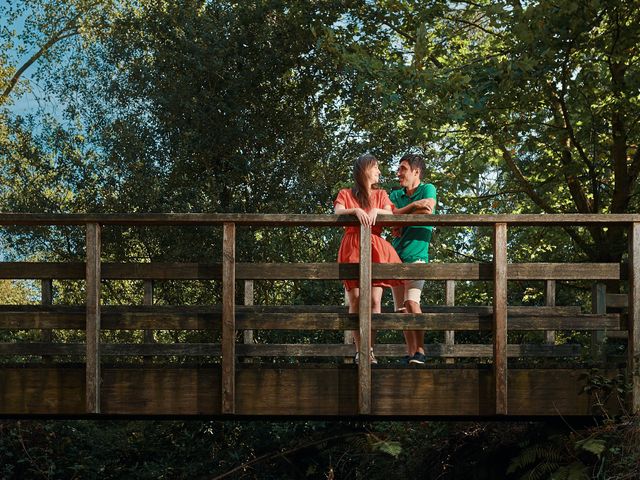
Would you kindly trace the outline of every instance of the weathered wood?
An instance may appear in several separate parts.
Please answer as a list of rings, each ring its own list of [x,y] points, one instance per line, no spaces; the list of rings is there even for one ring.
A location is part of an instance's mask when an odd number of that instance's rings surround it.
[[[592,286],[592,313],[597,314],[606,314],[606,285],[599,282]],[[603,329],[591,331],[591,355],[593,359],[600,360],[604,360],[603,344],[605,337]]]
[[[153,280],[145,280],[143,284],[143,305],[153,306],[153,299],[154,285]],[[144,336],[144,343],[149,344],[155,343],[154,330],[150,329],[145,329],[143,334]],[[149,364],[153,358],[149,356],[145,356],[144,361]]]
[[[333,280],[358,279],[358,264],[318,263],[236,263],[236,278],[240,280]],[[106,280],[136,279],[141,280],[220,280],[222,276],[222,265],[203,263],[102,263],[102,278]],[[509,280],[626,280],[626,264],[608,263],[531,263],[527,264],[509,264],[507,270]],[[372,264],[372,278],[392,279],[396,278],[442,280],[493,280],[493,265],[488,263],[455,263],[451,264],[437,263],[422,264]],[[84,279],[84,263],[8,262],[0,262],[0,279]]]
[[[192,225],[222,225],[229,222],[238,225],[269,226],[310,226],[308,227],[359,225],[358,219],[351,215],[266,214],[220,214],[198,213],[138,213],[116,214],[51,214],[29,213],[0,213],[0,225],[84,225],[90,223],[106,225],[147,226]],[[413,215],[386,216],[378,219],[377,223],[384,226],[397,225],[471,226],[490,226],[497,223],[522,226],[531,225],[623,225],[640,221],[640,215],[636,214],[515,214],[511,215],[439,215],[435,216]]]
[[[640,412],[640,221],[632,224],[629,233],[629,279],[628,302],[628,357],[627,372],[632,386],[630,406],[632,413],[636,414]]]
[[[371,309],[372,268],[371,253],[371,228],[361,224],[360,229],[360,253],[359,276],[359,311],[358,318],[360,338],[359,353],[360,360],[358,366],[358,413],[363,414],[371,414],[371,365],[369,361],[369,354],[372,343],[371,334],[371,320],[372,316]]]
[[[545,305],[549,307],[555,307],[556,299],[556,280],[545,280],[545,292],[544,297],[545,301]],[[544,332],[545,339],[546,344],[554,344],[556,337],[556,332],[552,330],[548,330]]]
[[[445,302],[447,306],[455,306],[455,281],[451,280],[446,280],[445,285]],[[445,343],[450,349],[455,343],[455,330],[445,330]],[[452,364],[456,361],[452,358],[448,358],[445,363]]]
[[[494,352],[493,359],[495,402],[495,414],[500,415],[508,414],[507,403],[507,316],[507,224],[498,222],[494,227],[493,245],[494,281],[493,305],[494,309],[493,322],[493,338]]]
[[[244,285],[244,306],[250,306],[254,305],[254,284],[253,280],[245,280]],[[254,343],[254,331],[250,329],[246,329],[243,333],[243,340],[245,344],[250,344]]]
[[[352,365],[296,367],[245,365],[238,369],[236,415],[329,416],[354,415],[358,413],[357,371]],[[494,415],[493,378],[492,370],[480,368],[421,369],[417,368],[377,368],[372,373],[372,415],[392,418],[400,416],[481,416],[489,418]],[[221,369],[215,366],[195,368],[134,366],[122,367],[104,366],[103,370],[102,413],[106,415],[221,415]],[[0,366],[0,415],[75,415],[84,413],[84,367],[20,367]],[[585,369],[509,369],[509,415],[581,416],[594,414],[595,399],[582,392],[589,372]],[[616,414],[620,408],[612,403],[608,414]],[[609,370],[602,373],[609,377],[616,375],[618,370]]]
[[[42,279],[41,282],[41,304],[45,307],[51,306],[53,302],[53,287],[51,279]],[[52,329],[42,329],[40,333],[40,340],[43,342],[52,342],[53,338],[53,333]],[[43,356],[43,360],[46,362],[51,362],[51,356]]]
[[[628,300],[629,302],[628,294],[618,294],[606,293],[606,302],[607,308],[624,309],[628,307]]]
[[[86,413],[100,413],[100,333],[101,327],[100,296],[101,274],[101,226],[95,222],[86,225],[86,326],[85,330],[86,334]]]
[[[236,333],[235,314],[235,223],[225,223],[223,229],[223,281],[222,332],[222,413],[231,414],[235,413],[235,337]]]
[[[143,311],[140,306],[122,307],[101,307],[101,330],[143,330],[147,329],[170,330],[220,330],[221,311],[208,312],[202,307],[171,307],[157,306]],[[373,314],[372,323],[376,329],[394,330],[461,331],[480,331],[492,329],[492,315],[482,306],[475,313],[470,309],[462,307],[460,313],[453,311],[443,311],[400,315],[393,313]],[[357,328],[357,315],[345,313],[318,313],[287,311],[270,313],[262,309],[250,311],[237,307],[236,329],[311,330],[340,330]],[[619,314],[571,314],[560,311],[556,314],[532,311],[512,314],[512,306],[508,312],[510,330],[583,330],[588,331],[599,330],[616,331],[626,327]],[[67,329],[85,329],[85,315],[78,308],[55,306],[50,311],[36,310],[0,311],[0,329],[35,329],[44,328]]]
[[[222,350],[220,344],[201,343],[167,344],[153,343],[155,344],[101,344],[101,356],[157,356],[191,356],[196,357],[207,356],[216,357],[221,355]],[[237,356],[251,357],[258,356],[297,357],[327,357],[352,356],[353,345],[336,344],[242,344],[235,347]],[[57,343],[25,342],[23,343],[0,343],[0,355],[40,356],[44,355],[85,356],[85,344],[77,343]],[[425,344],[425,351],[428,357],[452,359],[466,357],[477,358],[492,358],[494,348],[489,344],[456,344],[452,346],[444,344]],[[525,344],[509,344],[507,350],[508,357],[559,357],[578,356],[582,353],[580,345],[573,344],[551,345]],[[376,357],[401,357],[407,353],[404,344],[378,344],[375,348]]]

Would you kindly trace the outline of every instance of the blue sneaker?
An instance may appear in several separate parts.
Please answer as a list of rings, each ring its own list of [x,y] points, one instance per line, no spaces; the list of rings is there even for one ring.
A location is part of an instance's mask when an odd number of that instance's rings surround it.
[[[404,365],[409,365],[410,361],[412,357],[408,356],[410,355],[405,355],[402,360],[401,363]]]
[[[426,360],[426,356],[423,353],[417,352],[413,355],[409,361],[409,364],[414,364],[421,365],[425,364]]]

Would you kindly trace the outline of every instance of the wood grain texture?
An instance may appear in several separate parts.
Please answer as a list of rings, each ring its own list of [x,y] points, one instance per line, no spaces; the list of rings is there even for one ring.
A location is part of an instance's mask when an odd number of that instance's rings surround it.
[[[360,229],[360,253],[359,276],[359,305],[358,324],[360,336],[360,340],[359,351],[360,361],[358,365],[358,413],[365,415],[371,413],[371,366],[369,360],[369,352],[372,344],[371,333],[371,299],[372,275],[371,248],[371,228],[361,224]]]
[[[236,414],[254,416],[282,415],[291,417],[356,415],[358,411],[357,369],[354,365],[292,367],[241,365],[237,371]],[[444,369],[374,368],[372,372],[372,415],[390,419],[400,416],[473,416],[494,417],[493,371],[482,368],[453,368]],[[221,372],[219,367],[122,366],[116,367],[105,365],[103,369],[102,400],[102,413],[110,415],[218,415],[222,413],[221,396]],[[48,366],[32,367],[1,365],[0,370],[0,415],[68,415],[84,413],[84,369],[82,365],[53,368]],[[534,416],[538,415],[563,416],[588,415],[600,413],[594,410],[595,400],[582,392],[589,371],[584,369],[509,369],[509,415]],[[618,374],[617,369],[601,372],[608,377]],[[610,415],[619,412],[619,407],[608,405]]]
[[[236,279],[243,280],[333,280],[358,279],[358,264],[319,263],[236,263]],[[213,263],[102,263],[102,278],[106,280],[136,279],[141,280],[222,280],[222,265]],[[627,265],[614,263],[529,263],[525,264],[507,264],[508,280],[627,280]],[[372,278],[491,281],[493,277],[493,266],[489,263],[430,263],[426,264],[372,264]],[[0,279],[84,279],[84,263],[0,262]]]
[[[544,294],[545,306],[550,307],[555,307],[556,301],[556,280],[545,280],[545,290]],[[545,338],[545,342],[548,344],[554,344],[556,339],[556,332],[553,330],[546,330],[544,334]]]
[[[494,226],[494,236],[493,240],[494,252],[494,287],[493,304],[494,308],[493,323],[493,337],[494,353],[493,357],[495,400],[495,414],[500,415],[507,415],[507,404],[508,395],[507,390],[507,271],[507,224],[499,223]]]
[[[235,235],[236,229],[234,223],[225,223],[223,229],[223,267],[222,344],[222,411],[226,414],[233,414],[235,410],[235,337],[236,333],[235,314]]]
[[[627,368],[632,387],[630,405],[632,413],[640,413],[640,222],[632,224],[629,234],[629,280],[628,303],[628,359]]]
[[[86,225],[86,325],[85,329],[86,335],[86,395],[86,413],[100,413],[100,384],[101,380],[100,365],[100,341],[101,319],[100,303],[101,271],[101,225],[94,223]]]

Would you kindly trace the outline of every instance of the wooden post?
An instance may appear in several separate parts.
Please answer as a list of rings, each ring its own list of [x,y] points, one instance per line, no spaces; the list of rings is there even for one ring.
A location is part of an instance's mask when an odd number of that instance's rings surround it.
[[[358,400],[358,410],[360,414],[371,414],[371,365],[369,359],[369,354],[371,346],[371,289],[372,281],[371,277],[372,273],[371,258],[371,229],[367,226],[361,225],[360,232],[359,296],[359,324],[360,342],[358,371],[359,391]]]
[[[223,285],[222,304],[222,414],[235,414],[235,337],[236,333],[235,322],[235,223],[224,223],[223,230],[223,250],[222,279]]]
[[[86,413],[100,413],[100,384],[101,380],[100,367],[100,325],[101,321],[100,298],[101,265],[100,261],[101,251],[101,226],[96,223],[88,223],[86,229],[86,350]]]
[[[144,280],[143,287],[144,289],[143,304],[149,306],[153,305],[153,293],[154,285],[153,280]],[[143,338],[145,344],[151,344],[155,343],[154,334],[153,330],[149,329],[145,329],[144,332],[144,340]],[[143,356],[143,364],[151,363],[152,356]]]
[[[53,301],[52,279],[41,279],[41,304],[44,306],[51,306]],[[47,343],[51,343],[53,338],[52,329],[42,329],[40,333],[41,341]],[[46,355],[41,358],[47,363],[52,363],[52,356]]]
[[[455,280],[446,280],[445,285],[445,304],[448,306],[455,306]],[[451,330],[445,332],[445,344],[447,348],[453,349],[455,342],[455,331]],[[456,363],[454,358],[446,358],[445,363],[450,364]]]
[[[254,280],[244,280],[244,305],[249,306],[254,305]],[[254,344],[254,330],[244,330],[243,335],[243,340],[244,344]],[[246,363],[253,363],[253,358],[249,357],[246,357],[242,360]]]
[[[500,415],[507,415],[507,225],[503,223],[496,223],[494,227],[494,293],[493,306],[494,310],[493,333],[493,351],[495,394],[495,414]]]
[[[606,284],[600,282],[593,285],[592,290],[592,313],[602,315],[606,314]],[[604,340],[604,331],[600,330],[591,332],[591,355],[594,360],[601,361],[605,360],[603,344]]]
[[[545,293],[544,297],[545,301],[545,306],[554,307],[556,303],[556,280],[545,280]],[[550,344],[555,344],[556,336],[556,332],[551,330],[544,331],[545,343]]]
[[[628,363],[627,367],[628,377],[632,385],[631,398],[631,410],[634,415],[640,413],[640,223],[637,222],[632,224],[629,234],[629,263],[628,316]]]

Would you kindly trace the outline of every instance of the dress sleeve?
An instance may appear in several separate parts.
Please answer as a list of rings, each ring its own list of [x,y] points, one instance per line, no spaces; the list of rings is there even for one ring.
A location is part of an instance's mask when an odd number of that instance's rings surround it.
[[[344,189],[340,190],[335,200],[334,201],[334,208],[337,203],[341,204],[347,208],[349,208],[348,203],[348,190]]]

